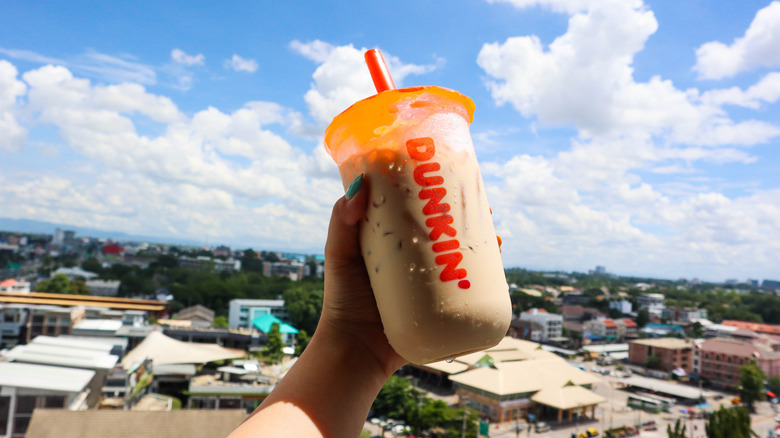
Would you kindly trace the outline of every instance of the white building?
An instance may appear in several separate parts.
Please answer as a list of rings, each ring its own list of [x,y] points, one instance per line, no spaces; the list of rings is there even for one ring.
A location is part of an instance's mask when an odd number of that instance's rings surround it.
[[[665,298],[663,294],[659,294],[643,294],[638,297],[639,309],[647,309],[650,314],[654,314],[660,317],[665,307],[664,302]]]
[[[630,314],[632,311],[632,303],[627,300],[615,300],[609,302],[609,309],[615,309],[619,311],[623,314]]]
[[[284,306],[284,300],[270,300],[248,299],[237,299],[229,301],[229,309],[228,322],[230,328],[241,328],[252,329],[252,320],[258,317],[269,314],[278,318],[283,321],[287,320],[287,312]]]
[[[89,386],[96,374],[94,370],[69,368],[26,363],[0,362],[0,396],[3,402],[0,411],[0,424],[6,426],[0,432],[4,436],[11,437],[24,436],[35,406],[42,406],[53,409],[82,410],[91,407],[87,401],[90,391]]]
[[[548,313],[546,310],[533,308],[526,311],[520,315],[520,319],[536,322],[543,327],[541,338],[542,342],[547,341],[553,338],[558,338],[562,336],[562,331],[563,315]]]

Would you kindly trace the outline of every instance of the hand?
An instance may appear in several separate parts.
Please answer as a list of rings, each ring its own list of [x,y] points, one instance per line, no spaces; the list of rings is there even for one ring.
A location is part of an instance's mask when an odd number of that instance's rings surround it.
[[[364,348],[371,352],[388,378],[399,368],[407,362],[390,347],[385,335],[360,249],[359,234],[360,221],[365,217],[368,199],[368,180],[363,178],[357,191],[351,199],[346,196],[339,199],[333,208],[325,250],[325,293],[323,309],[317,331],[322,331],[330,336],[336,336],[354,341],[357,348]]]

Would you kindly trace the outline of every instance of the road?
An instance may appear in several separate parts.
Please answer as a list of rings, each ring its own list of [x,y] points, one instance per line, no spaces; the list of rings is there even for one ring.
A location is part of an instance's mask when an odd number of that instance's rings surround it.
[[[639,410],[633,410],[627,407],[628,392],[619,389],[617,384],[619,377],[599,374],[602,382],[593,386],[593,390],[604,397],[608,401],[597,408],[595,421],[577,424],[538,434],[533,431],[524,430],[518,435],[514,428],[514,423],[495,424],[490,427],[490,437],[505,438],[522,437],[557,438],[570,438],[573,433],[582,432],[589,428],[594,428],[603,433],[606,428],[640,424],[655,420],[657,431],[643,430],[639,436],[649,438],[667,438],[666,425],[673,426],[679,418],[686,427],[686,436],[693,438],[706,438],[704,426],[707,421],[700,419],[692,420],[677,408],[671,413],[654,414]],[[756,412],[751,415],[752,428],[760,438],[768,437],[769,431],[775,427],[776,406],[772,406],[769,402],[758,402],[756,406]],[[705,400],[716,410],[722,405],[729,407],[733,394],[709,390],[712,395]],[[365,427],[373,436],[381,434],[378,427],[367,422]],[[393,437],[392,433],[386,431],[385,437]],[[723,398],[715,399],[719,394]],[[590,363],[586,368],[591,369]]]

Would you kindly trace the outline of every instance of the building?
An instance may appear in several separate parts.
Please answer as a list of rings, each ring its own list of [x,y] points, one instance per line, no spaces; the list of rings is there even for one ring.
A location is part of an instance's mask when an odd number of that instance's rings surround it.
[[[614,320],[618,326],[618,336],[621,338],[625,338],[632,339],[638,337],[638,326],[635,321],[629,318],[620,318]]]
[[[591,297],[578,292],[570,292],[564,293],[561,297],[562,303],[565,305],[586,305],[591,301]]]
[[[300,281],[304,276],[304,264],[298,261],[292,260],[286,260],[288,261],[274,262],[263,262],[263,275],[268,276],[283,277],[287,277],[294,281]]]
[[[31,292],[30,283],[26,281],[11,279],[6,279],[0,283],[0,292],[28,293]]]
[[[707,312],[705,309],[701,309],[688,307],[672,307],[666,308],[662,311],[662,318],[678,323],[692,323],[701,320],[707,319]]]
[[[208,327],[213,323],[215,316],[214,311],[202,305],[195,305],[182,309],[176,314],[174,319],[178,320],[191,321],[194,326]]]
[[[505,422],[534,415],[540,420],[555,423],[572,421],[578,413],[585,417],[595,417],[595,407],[607,400],[589,389],[600,380],[591,374],[581,371],[553,353],[541,349],[539,344],[507,337],[494,348],[456,358],[452,363],[440,362],[423,366],[433,370],[448,370],[452,373],[448,377],[452,382],[461,404],[465,404],[494,422]]]
[[[734,332],[731,338],[711,338],[701,342],[695,352],[694,358],[700,365],[698,370],[701,377],[710,381],[713,385],[728,388],[735,388],[739,381],[739,367],[754,359],[768,377],[780,376],[780,344],[767,338],[742,336],[742,340],[733,338]]]
[[[535,321],[519,319],[520,318],[516,318],[511,321],[509,332],[509,336],[516,338],[527,340],[539,343],[543,335],[544,328],[543,325]]]
[[[267,314],[258,317],[252,320],[252,323],[255,328],[267,336],[274,324],[278,324],[282,339],[284,343],[290,346],[294,345],[295,336],[299,331],[295,328],[272,315]]]
[[[111,354],[113,346],[105,343],[91,343],[87,341],[74,341],[73,339],[47,336],[38,336],[29,344],[17,346],[1,355],[4,359],[16,363],[23,363],[89,370],[93,372],[94,376],[87,388],[88,390],[86,402],[89,406],[95,406],[99,401],[102,387],[108,375],[118,362],[118,356]]]
[[[278,318],[283,321],[287,321],[287,312],[284,304],[284,300],[268,300],[246,299],[234,299],[229,302],[229,309],[228,322],[230,328],[238,328],[253,329],[252,320],[264,315],[269,314]]]
[[[545,342],[553,339],[562,337],[563,318],[562,315],[549,313],[546,310],[533,308],[526,311],[520,315],[520,319],[537,322],[539,324],[543,327],[542,333],[539,342]]]
[[[597,309],[584,307],[580,305],[565,305],[561,307],[561,312],[564,322],[569,322],[584,323],[584,322],[596,319],[605,318],[605,314]]]
[[[770,324],[749,322],[734,320],[723,320],[722,325],[730,327],[734,327],[740,329],[744,329],[766,334],[780,336],[780,325],[776,325]]]
[[[609,308],[617,310],[624,315],[630,314],[632,311],[632,303],[627,300],[613,300],[609,302]]]
[[[108,280],[93,279],[86,281],[86,285],[92,295],[101,296],[117,297],[119,287],[121,282],[118,280]]]
[[[246,411],[238,409],[204,410],[189,409],[164,411],[114,410],[64,411],[48,409],[36,409],[31,419],[26,438],[57,438],[68,437],[91,438],[135,438],[140,436],[149,437],[184,438],[209,438],[226,436],[246,418]]]
[[[694,357],[693,353],[695,344],[691,341],[677,338],[658,338],[656,339],[642,339],[629,342],[629,352],[628,361],[634,364],[645,366],[648,360],[651,356],[658,356],[660,360],[658,369],[666,371],[671,371],[681,368],[691,373]]]
[[[614,320],[606,318],[587,321],[583,324],[583,329],[585,333],[590,334],[590,339],[600,339],[613,340],[618,338],[618,327]]]
[[[178,258],[178,266],[183,269],[198,270],[210,272],[233,272],[241,270],[241,260],[212,258],[207,256],[189,257],[184,256]]]
[[[665,298],[663,294],[652,293],[650,294],[641,294],[638,298],[639,309],[647,309],[650,314],[660,316],[665,308]]]
[[[164,326],[163,333],[167,336],[181,341],[208,344],[214,344],[228,348],[243,350],[248,351],[259,347],[263,342],[264,337],[257,333],[252,331],[223,328],[206,328],[192,327]]]
[[[25,363],[0,362],[0,432],[8,438],[20,438],[24,437],[36,407],[71,410],[80,410],[94,407],[87,404],[90,384],[95,376],[95,372],[91,370],[68,368]]]

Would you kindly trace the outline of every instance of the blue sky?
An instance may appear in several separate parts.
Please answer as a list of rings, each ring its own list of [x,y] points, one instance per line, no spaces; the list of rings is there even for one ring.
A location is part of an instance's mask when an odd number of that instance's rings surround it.
[[[99,7],[93,2],[4,2],[0,24],[0,217],[42,220],[138,234],[192,239],[206,244],[321,253],[332,203],[343,193],[337,169],[322,148],[322,132],[334,115],[373,91],[361,52],[374,47],[382,49],[398,86],[437,85],[455,89],[471,97],[477,106],[472,134],[503,245],[504,266],[581,272],[602,264],[616,274],[711,280],[777,278],[780,255],[780,116],[780,1],[691,1],[681,2],[532,0],[417,2],[342,2],[138,2]]]

